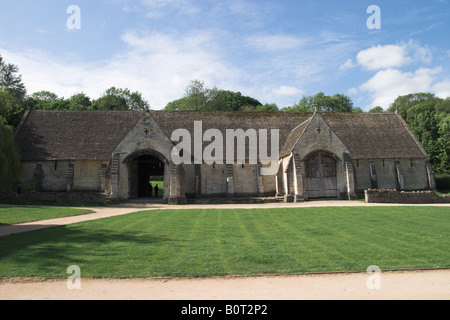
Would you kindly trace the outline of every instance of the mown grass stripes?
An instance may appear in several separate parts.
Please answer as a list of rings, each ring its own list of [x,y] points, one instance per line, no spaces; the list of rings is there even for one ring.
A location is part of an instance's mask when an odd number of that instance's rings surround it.
[[[142,212],[0,238],[0,277],[66,277],[66,268],[70,265],[78,265],[84,277],[112,277],[121,278],[167,276],[184,277],[337,271],[361,271],[372,265],[377,265],[382,269],[450,267],[450,242],[449,238],[450,212],[448,207],[332,207],[326,208],[306,208],[202,210],[161,210]]]
[[[91,210],[85,209],[64,208],[56,207],[30,207],[10,206],[4,205],[6,206],[0,206],[0,225],[5,224],[15,224],[27,222],[64,217],[86,214],[92,212]]]

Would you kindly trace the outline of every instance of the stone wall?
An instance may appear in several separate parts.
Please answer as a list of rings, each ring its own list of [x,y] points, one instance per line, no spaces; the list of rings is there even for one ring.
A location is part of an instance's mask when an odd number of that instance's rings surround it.
[[[387,189],[383,190],[379,189],[370,189],[365,191],[365,199],[366,203],[391,203],[414,204],[441,203],[450,203],[450,196],[446,195],[442,196],[437,195],[434,191],[398,191],[394,189]]]

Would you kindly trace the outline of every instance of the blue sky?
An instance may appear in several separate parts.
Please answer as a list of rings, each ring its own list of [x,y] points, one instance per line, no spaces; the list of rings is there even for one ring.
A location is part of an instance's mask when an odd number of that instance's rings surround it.
[[[321,92],[330,95],[341,93],[351,97],[355,105],[366,110],[378,105],[387,108],[397,96],[415,92],[432,92],[441,97],[450,97],[450,0],[409,1],[355,0],[316,1],[214,0],[189,1],[185,0],[38,0],[0,0],[0,54],[8,62],[18,66],[29,94],[45,89],[67,98],[81,91],[96,99],[109,87],[114,86],[141,92],[153,109],[163,109],[168,102],[180,98],[189,82],[194,79],[203,80],[208,87],[237,91],[257,99],[263,103],[275,103],[281,108],[298,102],[303,95],[311,95]],[[371,4],[380,7],[380,29],[369,29],[366,22],[373,14],[366,11]],[[69,29],[67,23],[74,13],[66,11],[71,4],[80,8],[80,29]]]

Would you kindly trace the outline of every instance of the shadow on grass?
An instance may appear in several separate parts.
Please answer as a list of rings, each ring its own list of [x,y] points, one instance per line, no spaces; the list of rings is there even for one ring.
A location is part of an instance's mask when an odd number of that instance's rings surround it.
[[[92,267],[96,269],[88,272],[100,277],[103,271],[106,275],[112,270],[120,267],[121,263],[128,264],[126,253],[136,254],[130,251],[134,246],[141,247],[145,245],[150,246],[160,243],[166,243],[174,240],[164,237],[156,237],[149,234],[141,233],[130,234],[130,233],[99,229],[94,232],[77,226],[58,226],[49,229],[10,235],[0,238],[0,277],[67,277],[66,268],[71,265],[77,265],[86,270]]]
[[[31,200],[21,199],[19,205],[32,206],[43,206],[66,207],[108,207],[108,204],[92,202],[74,201],[62,201],[40,200]],[[9,205],[18,205],[16,200],[8,199],[0,199],[0,204]]]

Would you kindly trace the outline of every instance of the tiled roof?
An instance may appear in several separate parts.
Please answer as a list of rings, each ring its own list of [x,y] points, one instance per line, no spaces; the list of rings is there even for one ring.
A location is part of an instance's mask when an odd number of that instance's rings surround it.
[[[36,110],[29,113],[16,133],[16,141],[21,150],[22,160],[108,160],[117,146],[130,130],[134,127],[145,112],[131,111],[40,111]],[[424,158],[426,153],[414,137],[405,123],[397,114],[343,113],[322,113],[322,117],[350,151],[350,156],[355,159]],[[203,132],[209,129],[219,129],[225,138],[225,129],[269,129],[280,129],[280,153],[290,152],[309,122],[313,113],[287,113],[283,112],[269,113],[247,112],[206,112],[184,111],[150,111],[151,115],[169,139],[173,131],[181,128],[193,133],[194,121],[202,121]]]
[[[36,110],[29,113],[16,134],[16,142],[20,149],[22,160],[106,160],[110,158],[113,150],[142,116],[142,112],[98,111],[46,111]]]

